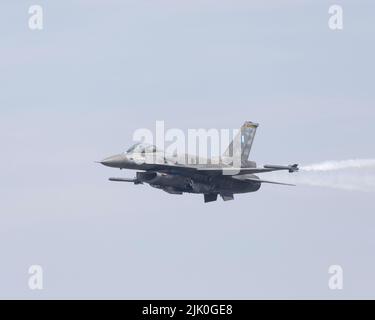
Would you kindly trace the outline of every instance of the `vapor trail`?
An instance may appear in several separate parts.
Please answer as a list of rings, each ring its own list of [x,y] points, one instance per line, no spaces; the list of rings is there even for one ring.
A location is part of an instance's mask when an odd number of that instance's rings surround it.
[[[305,185],[334,188],[339,189],[353,190],[369,192],[375,192],[375,159],[349,159],[351,160],[329,161],[302,166],[300,167],[300,171],[292,174],[280,172],[273,172],[268,174],[267,177],[280,182],[293,183],[297,185]]]
[[[331,161],[327,161],[320,163],[305,166],[301,167],[301,170],[306,171],[329,171],[347,169],[356,168],[360,169],[361,168],[375,168],[375,159],[349,159],[351,160]]]

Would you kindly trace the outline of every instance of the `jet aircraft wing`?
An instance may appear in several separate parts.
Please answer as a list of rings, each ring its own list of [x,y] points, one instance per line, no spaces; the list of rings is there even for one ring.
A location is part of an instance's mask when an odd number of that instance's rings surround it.
[[[270,172],[274,171],[287,170],[290,172],[298,171],[298,165],[281,166],[277,165],[267,165],[262,168],[249,168],[243,167],[239,168],[229,167],[231,166],[224,167],[219,165],[215,166],[211,165],[192,165],[170,164],[148,164],[146,171],[151,170],[159,172],[176,173],[186,174],[187,173],[193,173],[209,175],[230,175],[235,176],[237,175],[252,174]]]

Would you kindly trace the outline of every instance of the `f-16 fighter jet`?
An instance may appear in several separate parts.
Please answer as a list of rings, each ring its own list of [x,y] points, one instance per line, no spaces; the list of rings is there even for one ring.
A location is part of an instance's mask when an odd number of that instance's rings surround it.
[[[137,143],[123,153],[111,156],[99,162],[104,165],[115,168],[137,170],[135,178],[109,178],[110,181],[129,182],[136,185],[145,183],[169,193],[179,195],[186,193],[204,194],[204,202],[211,202],[216,201],[219,194],[224,201],[233,200],[235,194],[254,192],[260,189],[262,183],[267,183],[285,185],[292,185],[284,183],[270,181],[261,179],[254,174],[282,170],[286,170],[292,173],[299,170],[297,164],[284,166],[280,165],[266,165],[257,168],[256,162],[248,160],[258,124],[246,121],[223,155],[216,161],[207,160],[202,163],[197,157],[184,155],[183,160],[176,155],[167,155],[153,145],[142,143]]]

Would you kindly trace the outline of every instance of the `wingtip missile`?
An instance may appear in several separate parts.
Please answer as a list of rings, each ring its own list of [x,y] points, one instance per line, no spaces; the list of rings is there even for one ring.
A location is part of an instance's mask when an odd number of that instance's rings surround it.
[[[264,165],[265,170],[266,169],[281,170],[287,170],[291,173],[299,171],[299,169],[298,164],[295,164],[286,166],[278,165]]]

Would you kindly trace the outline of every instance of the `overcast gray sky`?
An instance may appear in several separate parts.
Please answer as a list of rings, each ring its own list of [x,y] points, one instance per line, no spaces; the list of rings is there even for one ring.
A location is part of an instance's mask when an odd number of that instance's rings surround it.
[[[238,0],[134,1],[15,1],[7,0],[0,3],[0,144],[1,148],[0,167],[0,298],[41,298],[375,298],[375,218],[373,194],[315,187],[287,187],[266,185],[257,193],[236,196],[235,201],[204,204],[202,195],[174,196],[146,186],[110,183],[106,178],[120,173],[93,162],[122,151],[132,144],[132,133],[139,128],[154,128],[156,120],[164,120],[168,128],[238,128],[246,119],[260,123],[250,158],[261,163],[312,163],[326,160],[374,157],[374,56],[375,6],[373,1],[242,1]],[[342,5],[344,12],[344,30],[334,32],[328,28],[328,7],[334,3]],[[42,265],[44,272],[44,291],[31,291],[28,287],[28,267],[33,264]],[[39,3],[44,9],[44,30],[32,32],[28,27],[28,8]],[[334,291],[328,289],[328,267],[337,264],[344,268],[344,290]]]

